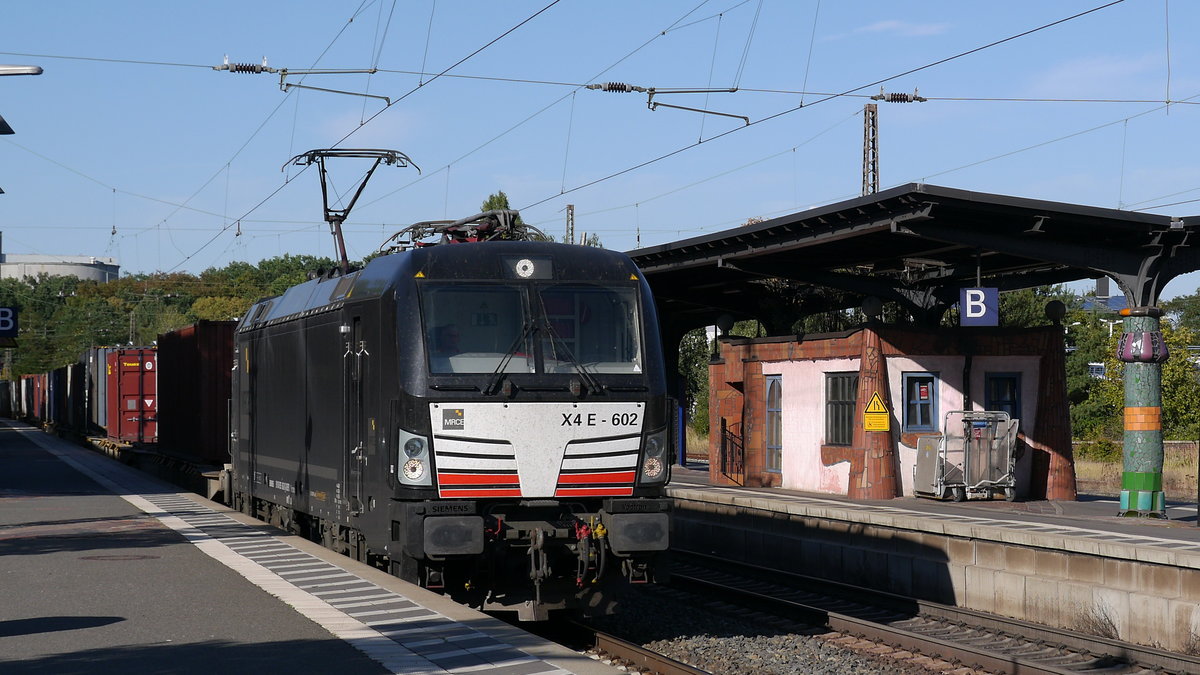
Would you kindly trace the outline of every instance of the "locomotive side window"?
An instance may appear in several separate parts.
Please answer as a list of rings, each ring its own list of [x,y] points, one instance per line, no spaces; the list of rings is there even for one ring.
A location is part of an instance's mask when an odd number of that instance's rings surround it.
[[[640,337],[635,289],[631,287],[609,287],[590,285],[557,285],[541,287],[539,292],[543,311],[550,330],[541,339],[546,372],[573,372],[572,357],[590,371],[600,373],[642,373]]]
[[[462,373],[494,373],[511,351],[511,356],[504,368],[505,372],[534,372],[534,363],[528,337],[525,333],[526,317],[524,294],[519,287],[497,284],[427,283],[421,289],[424,335],[429,361],[430,372],[437,374]]]

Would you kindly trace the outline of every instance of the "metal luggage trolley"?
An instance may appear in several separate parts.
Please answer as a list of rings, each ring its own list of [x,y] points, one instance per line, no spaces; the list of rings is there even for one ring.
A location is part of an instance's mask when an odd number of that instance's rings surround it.
[[[917,496],[963,501],[969,498],[990,498],[1002,493],[1009,502],[1015,500],[1014,469],[1015,464],[1016,436],[1019,420],[1011,418],[1006,411],[950,411],[944,416],[943,435],[918,438],[916,463],[913,470],[915,492]]]

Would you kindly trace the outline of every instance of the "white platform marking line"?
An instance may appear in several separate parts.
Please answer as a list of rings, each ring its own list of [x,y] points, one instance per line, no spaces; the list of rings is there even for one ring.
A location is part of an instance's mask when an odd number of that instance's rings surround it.
[[[809,503],[825,507],[842,508],[861,511],[878,511],[885,508],[890,510],[917,517],[929,515],[923,512],[895,507],[874,507],[869,504],[853,504],[842,502],[825,502],[815,499],[805,498]],[[954,519],[975,524],[980,524],[1010,528],[1024,528],[1028,523],[1024,521],[982,517],[957,515]],[[1084,536],[1111,536],[1115,533],[1061,524],[1060,529],[1080,533]],[[1188,540],[1153,537],[1142,535],[1117,535],[1135,537],[1151,544],[1161,542],[1174,543]],[[723,492],[728,491],[735,495],[743,495],[751,494],[756,495],[771,496],[769,492],[754,490],[741,489],[736,491],[726,488],[714,488]],[[944,514],[944,516],[951,516],[955,514]]]
[[[191,541],[196,547],[211,557],[237,572],[245,578],[287,604],[337,637],[351,644],[372,659],[382,664],[394,657],[397,647],[403,647],[357,620],[348,616],[323,600],[299,588],[258,563],[236,553],[220,542],[207,538]],[[404,649],[406,665],[417,665],[428,672],[435,673],[443,671],[430,661]],[[178,531],[184,530],[178,518],[167,516],[159,518],[164,524]],[[143,499],[135,495],[121,495],[130,503],[140,508]]]
[[[368,614],[387,614],[387,618],[374,619],[363,622],[372,627],[389,625],[403,619],[421,618],[434,616],[432,612],[425,608],[416,606],[407,608],[394,609],[378,612],[368,612],[356,614],[356,616],[364,616]]]
[[[425,607],[409,601],[407,605],[384,607],[380,609],[355,611],[346,613],[356,617],[377,617],[364,619],[364,623],[371,625],[380,625],[388,623],[402,616],[408,616],[418,611],[428,613],[431,617],[435,612]]]
[[[357,583],[371,584],[373,583],[355,576],[353,578],[345,581],[329,582],[324,582],[313,584],[304,583],[303,580],[295,581],[291,582],[308,590],[316,588],[322,588],[334,586],[339,586]]]
[[[253,561],[238,554],[222,543],[207,537],[188,537],[187,532],[190,528],[180,518],[163,513],[155,516],[166,526],[180,533],[201,551],[235,571],[252,583],[291,606],[299,613],[321,626],[337,637],[351,644],[370,658],[384,665],[395,658],[399,649],[405,670],[393,672],[416,672],[411,669],[415,664],[422,672],[441,673],[445,671],[426,659],[404,648],[396,642],[318,598],[300,589]],[[144,512],[150,514],[161,513],[158,507],[140,495],[120,494],[127,491],[125,487],[94,471],[66,453],[49,445],[35,435],[30,435],[37,444]]]
[[[401,644],[330,604],[300,588],[256,562],[237,553],[220,540],[196,531],[182,519],[166,512],[141,495],[121,494],[132,489],[91,468],[72,455],[72,451],[55,447],[39,433],[34,434],[18,429],[38,445],[142,511],[179,533],[200,550],[290,606],[296,611],[395,673],[424,675],[449,672],[425,658],[405,648]],[[542,660],[512,646],[516,650],[527,656],[519,662]],[[428,611],[452,626],[453,621],[433,610]],[[395,600],[412,602],[399,594],[388,593]],[[365,605],[383,605],[393,600],[359,603]],[[549,672],[569,672],[558,669]]]
[[[374,600],[392,597],[398,597],[397,594],[385,591],[384,592],[371,595],[365,595],[342,598],[326,599],[325,600],[336,607],[340,607],[345,606],[352,601],[357,601]]]
[[[354,576],[341,571],[334,573],[308,577],[298,577],[295,575],[306,574],[310,574],[315,571],[320,570],[295,570],[287,572],[279,572],[278,575],[294,585],[302,582],[326,579],[342,578],[346,579]]]
[[[262,561],[300,555],[307,555],[293,548],[289,551],[283,552],[276,554],[263,555],[259,553],[252,553],[244,554],[244,557],[257,561]]]
[[[359,592],[372,590],[377,587],[371,585],[365,585],[346,588],[326,590],[316,591],[310,589],[315,587],[305,587],[304,589],[315,596],[322,597],[338,594]],[[355,598],[342,598],[345,599],[364,599],[357,597]],[[352,582],[343,582],[346,583],[354,583]]]

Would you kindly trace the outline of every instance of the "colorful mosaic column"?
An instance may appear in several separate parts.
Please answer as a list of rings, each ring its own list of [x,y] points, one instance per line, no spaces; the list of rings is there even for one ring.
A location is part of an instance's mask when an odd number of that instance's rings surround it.
[[[1121,310],[1124,320],[1124,329],[1118,349],[1118,358],[1124,362],[1124,379],[1125,395],[1123,473],[1119,516],[1165,518],[1165,496],[1162,490],[1162,478],[1164,454],[1161,421],[1161,364],[1168,359],[1168,351],[1160,331],[1161,308],[1153,307],[1140,307]]]

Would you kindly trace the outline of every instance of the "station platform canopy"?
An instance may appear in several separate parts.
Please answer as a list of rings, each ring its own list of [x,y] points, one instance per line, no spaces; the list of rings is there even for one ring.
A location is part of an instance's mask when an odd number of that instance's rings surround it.
[[[721,232],[627,252],[644,273],[656,297],[661,321],[672,332],[718,323],[719,317],[760,318],[769,303],[778,303],[781,288],[804,315],[860,306],[867,296],[898,303],[918,322],[934,324],[958,299],[960,288],[994,287],[1004,291],[1110,276],[1123,292],[1130,307],[1153,307],[1167,281],[1200,268],[1200,216],[1182,218],[1023,198],[915,183]]]

